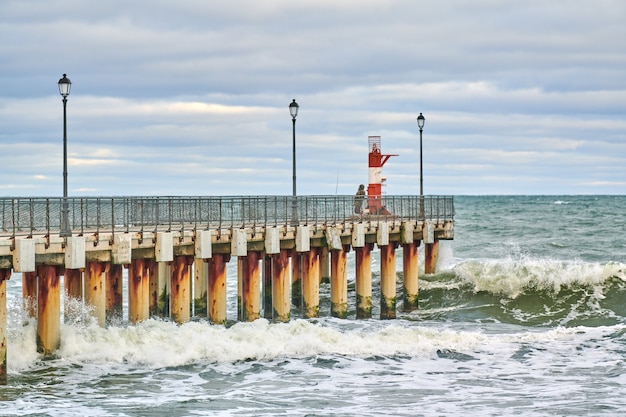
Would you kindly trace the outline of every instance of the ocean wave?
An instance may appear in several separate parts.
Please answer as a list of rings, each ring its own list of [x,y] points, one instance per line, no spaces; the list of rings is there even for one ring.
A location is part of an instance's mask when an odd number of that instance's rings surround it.
[[[464,282],[473,286],[475,292],[485,291],[490,293],[502,295],[513,299],[530,291],[546,291],[557,294],[564,288],[570,288],[575,285],[582,286],[601,286],[612,283],[614,279],[626,283],[626,265],[621,263],[593,263],[578,261],[565,261],[550,259],[528,258],[510,259],[478,260],[467,261],[454,266],[454,273]]]
[[[535,326],[596,326],[626,323],[626,265],[619,263],[591,263],[579,261],[565,261],[524,257],[516,259],[484,260],[475,260],[460,262],[449,271],[422,279],[420,283],[420,311],[414,314],[416,320],[494,322]]]

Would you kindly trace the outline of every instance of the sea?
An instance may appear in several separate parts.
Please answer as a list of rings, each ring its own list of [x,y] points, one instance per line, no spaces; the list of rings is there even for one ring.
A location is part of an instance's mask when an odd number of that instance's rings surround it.
[[[36,352],[36,323],[26,319],[21,304],[21,277],[15,273],[7,284],[8,331],[8,382],[0,388],[0,416],[516,416],[617,416],[626,414],[626,196],[455,196],[455,240],[441,242],[436,274],[426,274],[420,265],[419,309],[409,313],[402,313],[402,249],[398,249],[398,311],[396,320],[379,320],[379,252],[373,251],[374,319],[355,320],[354,253],[349,256],[349,319],[330,318],[329,284],[321,284],[321,311],[319,319],[302,319],[295,308],[291,322],[276,323],[263,319],[245,323],[236,322],[236,262],[229,262],[229,324],[216,326],[198,318],[182,325],[154,318],[133,326],[123,320],[105,328],[98,327],[83,304],[66,299],[76,313],[64,318],[61,328],[62,345],[56,355],[46,359]]]

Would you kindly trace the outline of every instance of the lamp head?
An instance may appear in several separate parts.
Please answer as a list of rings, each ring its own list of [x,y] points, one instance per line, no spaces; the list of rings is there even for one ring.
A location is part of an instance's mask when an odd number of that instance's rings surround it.
[[[66,74],[63,74],[63,78],[61,78],[58,82],[59,91],[61,95],[65,98],[66,97],[70,94],[71,85],[71,81],[67,78]]]
[[[419,129],[422,130],[424,126],[425,121],[425,117],[424,117],[421,112],[420,114],[417,118],[417,121]]]
[[[291,104],[290,102],[289,109],[289,110],[293,120],[295,120],[297,116],[298,112],[299,106],[296,102],[294,98]]]

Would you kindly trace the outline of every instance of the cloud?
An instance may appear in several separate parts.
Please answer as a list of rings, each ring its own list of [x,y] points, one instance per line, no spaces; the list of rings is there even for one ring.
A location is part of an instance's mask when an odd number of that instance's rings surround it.
[[[388,194],[415,193],[419,170],[419,134],[415,118],[422,111],[426,118],[423,134],[425,189],[432,194],[540,193],[625,193],[626,99],[625,3],[619,0],[555,2],[436,1],[376,0],[237,1],[122,2],[115,0],[95,4],[68,0],[5,0],[0,15],[0,74],[3,84],[0,94],[0,194],[47,195],[60,192],[62,148],[62,104],[56,83],[64,72],[73,82],[67,105],[69,182],[71,193],[93,195],[291,194],[292,123],[286,106],[295,98],[301,106],[296,123],[298,192],[312,194],[353,194],[357,184],[367,182],[367,135],[381,135],[384,152],[400,154],[384,165]]]

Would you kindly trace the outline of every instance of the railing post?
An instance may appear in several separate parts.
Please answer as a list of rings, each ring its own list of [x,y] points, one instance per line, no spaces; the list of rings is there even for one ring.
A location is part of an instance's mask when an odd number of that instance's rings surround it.
[[[155,201],[155,227],[154,232],[156,233],[158,229],[158,226],[160,222],[160,201],[158,196]]]
[[[12,199],[12,238],[15,239],[16,233],[16,229],[15,210],[15,205],[16,207],[15,199]]]
[[[142,199],[140,199],[140,220],[141,226],[140,231],[141,235],[143,235],[144,225],[144,200]]]
[[[69,211],[67,197],[63,197],[62,202],[61,218],[60,235],[61,237],[71,236],[71,233],[69,229],[68,216],[69,218]]]
[[[184,207],[185,203],[185,199],[178,199],[178,204],[180,208],[180,222],[181,226],[180,235],[179,239],[182,241],[184,234],[185,213]]]
[[[115,213],[114,200],[112,197],[111,200],[111,242],[113,241],[115,226]]]
[[[173,216],[173,204],[172,197],[168,198],[168,232],[171,232],[172,228]]]
[[[30,232],[28,237],[31,238],[32,238],[35,226],[34,225],[34,208],[33,199],[30,199],[29,203],[30,225]]]
[[[297,196],[293,196],[292,199],[292,224],[293,226],[297,226],[298,224],[297,201]]]
[[[80,202],[81,222],[81,233],[79,234],[83,235],[84,233],[84,222],[86,218],[84,199],[81,198]]]
[[[47,236],[50,236],[50,203],[49,199],[46,199],[46,224]]]

